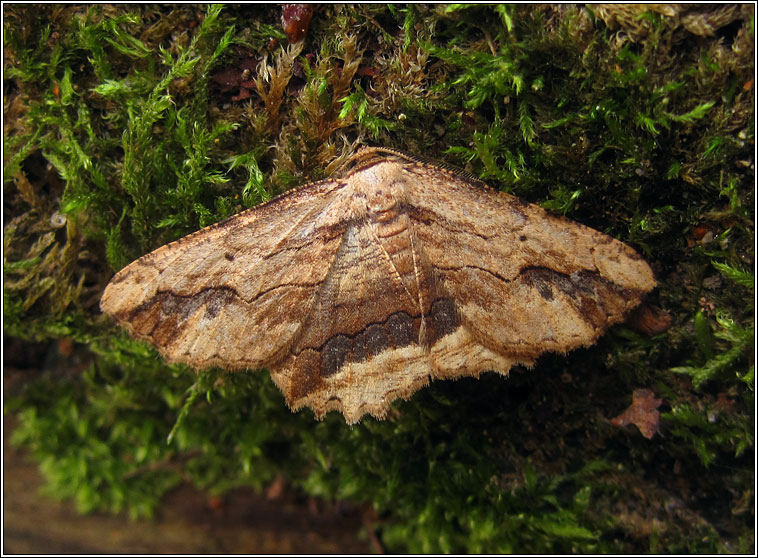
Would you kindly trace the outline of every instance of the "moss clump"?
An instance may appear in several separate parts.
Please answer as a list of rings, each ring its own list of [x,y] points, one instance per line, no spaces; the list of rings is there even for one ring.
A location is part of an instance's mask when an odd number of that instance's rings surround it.
[[[753,548],[754,390],[753,338],[754,195],[753,12],[734,10],[728,23],[703,13],[644,12],[630,20],[571,6],[323,6],[316,10],[303,43],[285,44],[277,7],[6,6],[5,15],[4,319],[6,336],[51,347],[6,407],[19,418],[14,440],[36,455],[55,495],[74,498],[80,509],[150,514],[168,488],[185,481],[217,494],[236,486],[263,487],[279,474],[310,495],[353,500],[377,510],[376,532],[388,549],[399,552],[748,552]],[[361,143],[383,144],[460,165],[490,183],[631,243],[653,264],[660,284],[650,301],[667,310],[673,321],[668,331],[647,337],[620,325],[591,348],[541,358],[533,370],[515,371],[508,381],[490,374],[477,381],[437,382],[407,402],[398,402],[387,422],[365,421],[351,429],[334,413],[316,423],[308,410],[292,415],[266,373],[195,372],[162,363],[152,350],[129,339],[98,313],[99,296],[112,273],[143,253],[296,185],[325,176]],[[632,392],[645,386],[663,399],[660,434],[648,441],[632,426],[622,429],[608,422],[630,405]],[[31,365],[17,352],[5,364]],[[715,29],[710,37],[694,33],[691,29]]]

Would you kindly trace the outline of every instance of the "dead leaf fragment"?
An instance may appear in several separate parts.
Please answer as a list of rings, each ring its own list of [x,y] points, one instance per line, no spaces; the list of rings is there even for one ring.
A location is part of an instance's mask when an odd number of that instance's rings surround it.
[[[221,94],[227,94],[232,93],[231,101],[237,101],[246,99],[252,97],[252,91],[256,90],[256,85],[254,73],[258,64],[258,59],[247,56],[234,65],[216,72],[211,79]]]
[[[660,412],[656,409],[662,404],[662,399],[656,399],[653,391],[645,388],[634,390],[632,403],[621,415],[609,421],[616,426],[623,427],[633,423],[647,439],[651,439],[658,432]]]
[[[300,41],[306,34],[313,12],[312,6],[308,4],[284,4],[282,7],[282,13],[281,17],[282,27],[290,43],[294,43]]]
[[[58,342],[58,350],[61,355],[65,357],[70,357],[73,353],[74,345],[73,341],[69,338],[61,338]]]
[[[639,333],[650,336],[662,333],[669,329],[673,318],[664,310],[651,304],[644,303],[628,314],[626,321],[627,325]]]

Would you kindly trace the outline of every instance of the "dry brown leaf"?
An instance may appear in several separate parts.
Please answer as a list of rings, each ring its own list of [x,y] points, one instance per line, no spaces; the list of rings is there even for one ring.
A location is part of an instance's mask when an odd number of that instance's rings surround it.
[[[651,439],[658,431],[660,413],[657,408],[662,404],[662,399],[656,399],[653,391],[645,388],[635,390],[633,394],[633,402],[625,411],[609,422],[620,427],[635,424],[645,438]]]
[[[647,303],[643,303],[631,312],[626,319],[626,324],[639,333],[650,336],[662,333],[668,330],[672,321],[670,314],[664,310],[656,306]]]
[[[303,39],[306,33],[313,14],[313,7],[309,4],[283,4],[281,19],[282,27],[290,43],[294,43]]]

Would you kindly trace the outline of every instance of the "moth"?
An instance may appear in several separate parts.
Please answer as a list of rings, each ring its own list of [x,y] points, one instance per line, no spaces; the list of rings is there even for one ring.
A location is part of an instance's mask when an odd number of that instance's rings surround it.
[[[620,321],[656,285],[652,270],[632,248],[611,237],[493,189],[466,174],[387,148],[362,148],[330,179],[306,185],[168,244],[136,260],[113,277],[102,296],[101,308],[134,336],[155,346],[167,361],[185,363],[196,368],[220,367],[232,370],[267,368],[293,411],[309,406],[320,420],[330,410],[340,411],[351,425],[367,413],[382,420],[396,398],[407,398],[434,379],[453,379],[492,371],[505,375],[517,363],[530,366],[545,351],[562,353],[591,344],[611,325]]]

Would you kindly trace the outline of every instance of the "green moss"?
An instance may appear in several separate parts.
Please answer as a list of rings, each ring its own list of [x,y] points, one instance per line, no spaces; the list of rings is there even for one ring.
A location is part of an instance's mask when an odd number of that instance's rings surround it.
[[[317,11],[302,44],[285,45],[277,8],[109,6],[6,6],[6,112],[4,184],[4,335],[50,343],[48,362],[5,407],[19,419],[14,438],[38,459],[54,496],[74,499],[81,511],[125,511],[134,516],[151,514],[167,489],[185,481],[217,494],[238,486],[264,487],[279,475],[312,496],[358,502],[377,511],[376,530],[387,549],[398,552],[735,552],[753,548],[753,427],[754,137],[752,16],[745,15],[714,38],[697,37],[663,14],[643,14],[645,37],[611,30],[590,10],[569,6],[325,6]],[[292,415],[266,373],[195,372],[164,364],[153,350],[128,338],[99,313],[98,300],[112,272],[152,249],[288,189],[329,174],[362,142],[390,146],[457,164],[493,185],[629,242],[652,263],[660,284],[649,300],[669,312],[671,327],[650,337],[619,325],[591,348],[540,358],[534,370],[515,369],[507,381],[497,376],[435,383],[406,402],[397,402],[388,420],[348,427],[336,413],[317,423],[308,410]],[[660,434],[647,441],[633,426],[621,429],[608,422],[629,406],[633,390],[646,386],[663,399]],[[75,356],[60,355],[55,340],[73,339]]]

